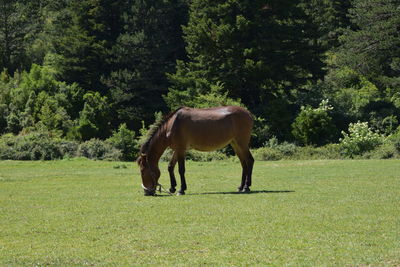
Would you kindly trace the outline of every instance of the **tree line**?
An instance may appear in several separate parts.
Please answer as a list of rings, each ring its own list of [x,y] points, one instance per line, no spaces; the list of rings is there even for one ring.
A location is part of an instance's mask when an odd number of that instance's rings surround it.
[[[247,107],[256,117],[253,147],[263,146],[272,136],[282,141],[293,141],[303,145],[320,145],[337,142],[350,123],[367,122],[373,131],[388,135],[393,134],[400,125],[400,0],[356,0],[342,1],[322,0],[300,1],[278,0],[79,0],[0,0],[0,121],[0,134],[12,133],[16,135],[45,129],[55,136],[77,141],[85,141],[93,138],[106,139],[122,127],[138,133],[155,121],[155,112],[165,113],[180,106],[203,107],[233,104]]]

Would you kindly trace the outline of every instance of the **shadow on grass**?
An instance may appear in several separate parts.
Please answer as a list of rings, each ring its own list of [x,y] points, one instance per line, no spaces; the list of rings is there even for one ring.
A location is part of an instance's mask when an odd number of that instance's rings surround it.
[[[213,192],[193,193],[187,193],[184,195],[223,195],[227,194],[234,195],[241,195],[260,194],[266,194],[285,193],[293,193],[296,191],[284,190],[277,191],[265,190],[254,190],[256,191],[242,192],[235,191],[225,192]],[[176,194],[168,194],[164,192],[161,192],[161,194],[157,193],[152,197],[167,197],[176,196]]]
[[[233,191],[227,192],[213,192],[195,193],[189,193],[186,195],[209,195],[220,194],[222,195],[227,194],[238,195],[257,194],[265,194],[284,193],[293,193],[296,191],[286,190],[273,191],[269,190],[254,190],[256,191],[242,192]]]

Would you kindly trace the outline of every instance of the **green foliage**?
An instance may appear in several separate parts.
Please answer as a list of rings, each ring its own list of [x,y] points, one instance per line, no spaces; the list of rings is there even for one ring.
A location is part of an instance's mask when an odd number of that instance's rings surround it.
[[[256,160],[265,161],[288,160],[305,160],[328,159],[339,159],[343,158],[340,145],[336,144],[329,144],[321,147],[305,146],[301,147],[286,142],[281,144],[277,144],[273,146],[268,145],[252,150],[253,155]]]
[[[301,107],[301,110],[299,114],[292,125],[292,132],[295,138],[301,143],[305,145],[322,145],[332,141],[335,133],[335,127],[333,123],[332,124],[332,119],[328,113],[332,108],[328,103],[328,101],[322,101],[318,108],[305,107]]]
[[[283,156],[281,152],[274,148],[268,147],[262,147],[252,151],[253,156],[255,160],[264,161],[274,161],[283,159]]]
[[[342,34],[344,29],[350,24],[348,16],[348,10],[351,6],[351,1],[329,0],[306,0],[304,1],[300,1],[300,6],[304,9],[306,14],[308,15],[315,26],[316,38],[321,45],[326,49],[330,49],[339,45],[338,37]]]
[[[122,157],[122,152],[117,149],[113,147],[110,143],[97,139],[92,139],[80,144],[77,152],[78,156],[85,157],[90,159],[103,160],[120,160]]]
[[[325,97],[332,101],[332,104],[341,112],[354,119],[361,119],[363,108],[376,99],[379,99],[380,93],[377,87],[364,76],[349,68],[345,67],[329,73],[326,79]]]
[[[106,96],[102,96],[97,92],[90,92],[85,94],[83,98],[85,102],[83,109],[80,114],[79,122],[78,126],[78,130],[81,136],[82,140],[88,140],[92,138],[105,138],[109,136],[110,132],[110,106],[108,102],[108,98]]]
[[[400,158],[400,126],[393,134],[389,136],[384,140],[383,144],[379,146],[375,149],[374,150],[364,154],[363,156],[364,158],[381,159]]]
[[[263,107],[267,106],[276,99],[283,99],[285,94],[290,94],[290,90],[303,85],[306,81],[315,79],[321,75],[321,62],[319,56],[319,49],[310,42],[311,34],[303,12],[293,1],[269,1],[266,5],[265,1],[232,1],[224,2],[198,0],[191,1],[188,25],[184,27],[184,37],[187,44],[186,48],[189,60],[178,62],[176,73],[169,75],[172,84],[166,99],[169,106],[186,105],[195,106],[205,98],[208,101],[210,97],[238,99],[258,116],[267,116]]]
[[[147,1],[137,0],[130,0],[121,14],[121,21],[120,32],[110,51],[113,56],[108,59],[111,66],[111,72],[106,79],[106,83],[110,90],[111,101],[114,103],[113,107],[115,111],[117,126],[122,122],[139,129],[143,120],[147,125],[151,122],[154,112],[166,110],[166,106],[162,98],[170,84],[165,73],[175,71],[176,60],[184,58],[185,53],[181,25],[186,24],[187,10],[186,0],[151,0]]]
[[[400,154],[400,127],[398,127],[395,133],[394,133],[390,136],[388,137],[388,141],[391,142],[396,150],[397,153]]]
[[[355,123],[350,123],[348,131],[350,133],[342,132],[344,137],[340,139],[340,144],[344,155],[350,157],[359,156],[366,152],[373,150],[384,142],[385,138],[381,135],[377,133],[372,131],[368,126],[368,122],[359,122]]]
[[[208,84],[210,91],[203,94],[196,93],[196,89],[190,87],[185,91],[170,89],[168,93],[164,98],[166,102],[171,109],[175,109],[184,106],[200,108],[205,108],[209,107],[222,106],[232,105],[243,106],[240,99],[233,99],[228,96],[228,92],[223,93],[223,86],[219,83],[215,85]],[[182,79],[186,79],[184,76]]]
[[[70,85],[57,80],[55,71],[49,67],[37,65],[33,64],[29,72],[17,73],[12,77],[4,78],[0,83],[0,87],[4,88],[0,93],[0,110],[4,115],[3,123],[10,133],[18,134],[22,129],[33,127],[39,122],[52,131],[58,131],[65,135],[73,125],[73,118],[76,118],[77,110],[81,108],[82,99],[81,90],[76,84]]]
[[[19,68],[29,68],[30,62],[28,50],[32,42],[32,35],[36,32],[37,28],[40,24],[36,11],[29,9],[33,6],[30,1],[10,0],[0,0],[0,70],[7,69],[12,73]]]
[[[122,154],[121,160],[127,161],[131,161],[135,159],[139,150],[138,151],[138,146],[137,141],[135,138],[135,132],[128,129],[126,124],[121,124],[118,130],[119,131],[114,131],[111,137],[107,139],[108,142],[112,144],[112,146],[120,150]]]
[[[50,20],[46,20],[47,31],[51,32],[46,41],[50,44],[50,49],[46,52],[45,64],[49,65],[56,69],[63,80],[70,84],[77,83],[87,91],[103,91],[104,87],[101,81],[102,76],[107,75],[110,68],[106,59],[109,54],[109,50],[111,43],[115,41],[117,35],[120,31],[119,16],[124,8],[126,8],[125,1],[110,1],[90,0],[74,1],[59,2],[59,4],[49,4],[48,8]]]
[[[336,132],[348,129],[349,123],[360,121],[367,122],[373,131],[388,136],[392,135],[400,124],[400,41],[398,30],[400,23],[398,0],[365,0],[343,1],[333,0],[270,1],[154,0],[84,0],[52,1],[0,0],[0,134],[9,133],[19,136],[47,130],[50,135],[79,142],[95,138],[103,140],[109,139],[120,149],[124,159],[132,159],[138,145],[133,133],[138,132],[137,140],[145,138],[145,126],[151,125],[155,111],[166,113],[181,106],[204,107],[227,105],[239,105],[247,108],[256,116],[251,147],[261,147],[274,135],[281,141],[295,141],[307,145],[321,145],[337,140]],[[324,111],[315,107],[327,98],[335,109]],[[317,155],[316,149],[305,147],[303,153]],[[277,149],[274,158],[287,156]],[[390,145],[384,143],[381,150],[389,151]]]
[[[388,87],[398,88],[400,82],[399,78],[400,72],[399,64],[400,44],[400,37],[398,33],[400,21],[400,11],[397,0],[353,0],[353,7],[349,10],[351,21],[354,25],[351,29],[347,30],[341,38],[342,45],[339,54],[339,64],[348,66],[370,79],[376,81],[380,89],[384,90]]]
[[[79,143],[72,141],[68,141],[52,137],[49,132],[32,132],[27,134],[15,136],[11,134],[7,134],[0,137],[0,160],[51,160],[60,159],[66,157],[74,157]]]
[[[373,150],[365,153],[363,154],[363,158],[370,159],[386,159],[399,158],[399,154],[400,155],[393,145],[393,144],[386,142],[384,143]]]
[[[203,162],[216,161],[220,160],[224,160],[228,159],[228,156],[220,151],[204,152],[202,152],[194,150],[188,150],[186,154],[186,159],[189,160]]]

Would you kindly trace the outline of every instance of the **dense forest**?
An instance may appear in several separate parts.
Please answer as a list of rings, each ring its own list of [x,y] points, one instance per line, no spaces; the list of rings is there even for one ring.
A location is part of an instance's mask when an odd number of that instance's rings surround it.
[[[132,159],[139,139],[156,118],[180,106],[203,107],[234,104],[244,106],[255,115],[255,125],[252,147],[265,147],[273,140],[278,143],[289,142],[298,146],[322,146],[346,141],[359,131],[369,138],[399,135],[400,113],[400,0],[352,0],[346,1],[324,0],[296,1],[280,0],[60,0],[0,0],[0,154],[0,158],[34,159],[62,157],[68,151],[75,151],[80,144],[88,144],[79,148],[82,155],[105,141],[126,159]],[[61,147],[54,155],[48,155],[42,150],[51,151],[54,146]]]

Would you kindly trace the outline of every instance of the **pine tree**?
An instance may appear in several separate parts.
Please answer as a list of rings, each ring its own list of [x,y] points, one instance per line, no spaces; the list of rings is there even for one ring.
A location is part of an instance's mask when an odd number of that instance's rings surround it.
[[[112,57],[110,61],[112,66],[112,71],[107,80],[107,84],[111,89],[111,97],[118,119],[113,122],[117,125],[123,122],[127,123],[130,128],[139,129],[142,121],[152,122],[154,112],[166,110],[166,105],[161,96],[167,92],[169,84],[165,72],[174,72],[176,60],[184,57],[184,44],[182,38],[181,24],[185,23],[186,17],[186,3],[181,0],[130,0],[128,9],[122,14],[123,26],[123,31],[118,37],[116,43],[112,48],[111,53]]]
[[[317,44],[312,42],[314,37],[307,17],[297,3],[290,1],[233,0],[224,2],[208,0],[192,0],[190,8],[190,16],[188,25],[184,29],[184,37],[187,44],[186,48],[189,60],[185,62],[179,62],[176,73],[170,76],[172,84],[166,99],[170,105],[190,105],[191,98],[201,95],[214,94],[225,95],[234,99],[239,99],[257,115],[265,116],[272,113],[271,107],[287,109],[288,103],[287,97],[293,92],[310,80],[316,80],[322,76],[321,51]],[[269,121],[286,121],[288,131],[290,131],[290,118],[283,119],[282,115],[288,111],[280,110],[278,119],[268,116]]]
[[[76,82],[86,90],[100,91],[107,94],[106,89],[100,79],[109,72],[109,67],[106,60],[108,56],[108,51],[118,35],[119,31],[119,16],[122,10],[125,6],[123,0],[116,1],[106,0],[71,0],[51,7],[55,10],[50,13],[53,18],[49,27],[50,40],[52,51],[46,58],[46,64],[52,65],[59,72],[62,79],[71,84]]]
[[[0,0],[0,70],[7,69],[11,73],[20,68],[23,67],[24,59],[26,52],[26,47],[25,38],[29,30],[29,22],[24,15],[24,6],[21,1],[13,0]]]
[[[351,25],[350,21],[348,17],[348,12],[351,5],[350,0],[305,0],[300,2],[300,6],[310,18],[312,22],[315,26],[317,41],[323,46],[325,50],[331,50],[339,45],[338,37],[343,33],[343,31]]]
[[[388,87],[395,88],[399,88],[400,84],[400,7],[400,0],[353,0],[353,9],[350,9],[351,20],[354,25],[352,30],[348,30],[341,39],[342,43],[338,57],[338,62],[339,66],[347,66],[365,76],[373,81],[383,90]]]

